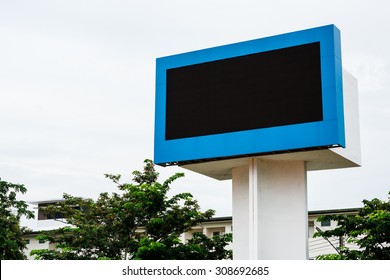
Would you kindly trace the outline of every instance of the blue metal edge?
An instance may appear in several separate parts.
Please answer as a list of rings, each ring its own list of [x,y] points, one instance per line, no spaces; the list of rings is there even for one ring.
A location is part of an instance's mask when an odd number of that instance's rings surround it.
[[[155,136],[154,143],[154,162],[161,165],[186,163],[193,161],[203,161],[260,154],[337,146],[345,147],[344,109],[343,104],[342,69],[340,34],[339,29],[333,25],[319,27],[258,39],[211,48],[179,54],[158,58],[156,60]],[[165,140],[166,75],[167,69],[207,62],[267,51],[290,47],[316,42],[320,42],[321,70],[322,75],[323,121],[227,133],[170,140]]]

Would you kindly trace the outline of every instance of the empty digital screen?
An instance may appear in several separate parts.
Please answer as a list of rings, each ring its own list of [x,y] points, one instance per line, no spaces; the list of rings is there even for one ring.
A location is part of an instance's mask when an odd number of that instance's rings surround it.
[[[264,128],[319,121],[323,120],[320,54],[320,42],[302,45],[215,61],[175,68],[167,69],[166,114],[166,122],[165,139],[168,140]]]

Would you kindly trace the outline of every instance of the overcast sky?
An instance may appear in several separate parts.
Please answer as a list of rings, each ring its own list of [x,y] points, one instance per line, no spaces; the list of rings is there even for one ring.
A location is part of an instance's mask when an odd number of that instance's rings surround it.
[[[116,186],[103,177],[104,173],[123,174],[125,181],[131,179],[131,171],[142,168],[144,158],[153,158],[155,71],[155,59],[159,57],[330,24],[334,24],[341,30],[343,67],[359,80],[359,90],[362,167],[327,171],[309,172],[308,177],[308,198],[309,210],[344,208],[360,206],[363,199],[379,198],[385,199],[390,188],[389,150],[390,136],[390,16],[390,2],[382,0],[325,1],[305,0],[286,1],[236,0],[146,0],[138,1],[112,0],[101,1],[95,0],[39,1],[0,0],[0,177],[6,181],[25,184],[29,191],[22,199],[31,201],[61,198],[64,192],[79,196],[96,198],[99,193],[116,191]],[[204,209],[216,209],[218,216],[231,215],[231,181],[217,181],[176,167],[158,168],[163,179],[176,172],[185,171],[186,176],[173,185],[173,192],[192,192]]]

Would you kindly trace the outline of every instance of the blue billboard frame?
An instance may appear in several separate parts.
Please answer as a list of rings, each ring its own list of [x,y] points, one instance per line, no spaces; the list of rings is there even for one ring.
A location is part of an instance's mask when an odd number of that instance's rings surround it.
[[[156,89],[155,112],[154,162],[161,165],[182,164],[203,161],[275,153],[279,153],[333,147],[338,146],[345,147],[344,113],[343,100],[342,71],[340,33],[339,29],[333,25],[319,27],[227,45],[159,58],[156,61]],[[165,140],[166,112],[166,74],[169,69],[241,56],[307,44],[320,42],[320,52],[323,116],[323,120],[319,121],[225,133],[169,140]]]

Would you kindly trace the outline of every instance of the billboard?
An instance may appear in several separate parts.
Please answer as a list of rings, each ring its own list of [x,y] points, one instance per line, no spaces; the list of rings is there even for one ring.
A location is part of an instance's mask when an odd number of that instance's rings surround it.
[[[155,163],[160,165],[185,164],[206,161],[317,149],[326,149],[332,147],[344,147],[345,143],[340,32],[334,25],[330,25],[284,34],[159,58],[156,63],[155,159]]]

